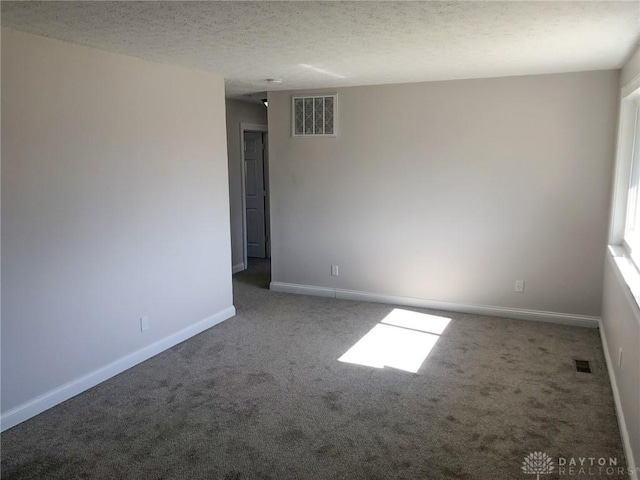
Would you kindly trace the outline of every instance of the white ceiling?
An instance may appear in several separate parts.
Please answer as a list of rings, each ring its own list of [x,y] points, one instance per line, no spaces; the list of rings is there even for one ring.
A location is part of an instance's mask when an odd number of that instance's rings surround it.
[[[228,97],[268,90],[312,88],[580,71],[619,68],[630,54],[640,35],[640,2],[591,1],[505,2],[464,1],[450,2],[322,2],[314,1],[292,2],[173,2],[10,2],[2,1],[2,26],[150,60],[212,71],[225,77]],[[267,84],[267,78],[283,79],[282,84]]]

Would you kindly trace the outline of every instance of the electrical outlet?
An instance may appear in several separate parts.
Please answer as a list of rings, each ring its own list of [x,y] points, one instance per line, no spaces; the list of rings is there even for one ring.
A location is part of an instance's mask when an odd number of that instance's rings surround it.
[[[622,364],[622,358],[623,352],[622,348],[619,348],[619,352],[618,365],[621,370]]]
[[[339,276],[339,270],[338,265],[331,265],[331,275],[334,276]]]
[[[149,329],[149,318],[148,316],[144,316],[140,318],[140,325],[141,331],[145,331]]]
[[[521,293],[524,292],[524,280],[516,280],[515,285],[515,292]]]

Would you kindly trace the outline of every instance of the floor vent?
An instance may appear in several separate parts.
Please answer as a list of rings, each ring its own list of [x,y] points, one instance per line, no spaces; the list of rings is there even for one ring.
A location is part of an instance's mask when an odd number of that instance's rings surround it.
[[[591,369],[590,366],[589,361],[583,360],[575,360],[576,371],[586,373],[591,373]]]

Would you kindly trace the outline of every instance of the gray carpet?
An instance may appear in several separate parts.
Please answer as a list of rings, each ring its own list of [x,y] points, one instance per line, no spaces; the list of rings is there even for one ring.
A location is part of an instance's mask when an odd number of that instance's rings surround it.
[[[392,306],[268,292],[268,262],[254,262],[252,269],[233,276],[237,316],[2,434],[2,479],[274,479],[536,479],[521,470],[524,455],[537,450],[555,457],[615,457],[624,460],[610,386],[597,330],[489,317],[429,311],[452,319],[417,374],[391,368],[380,369],[336,361],[392,310]],[[593,374],[577,373],[572,362],[575,357],[591,361]],[[544,480],[560,478],[557,469]],[[606,475],[573,478],[613,478]]]

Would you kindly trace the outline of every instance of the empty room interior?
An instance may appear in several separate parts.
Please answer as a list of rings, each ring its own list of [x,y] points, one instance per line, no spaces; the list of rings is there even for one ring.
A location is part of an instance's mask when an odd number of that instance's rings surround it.
[[[350,479],[640,479],[640,5],[637,1],[221,2],[130,2],[2,1],[1,7],[1,475],[3,479],[146,479],[295,480]]]

